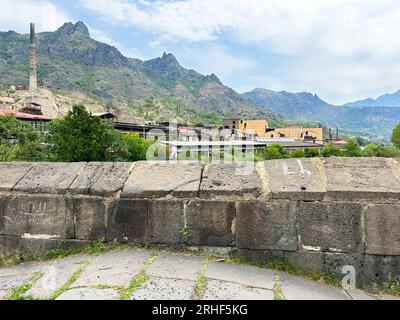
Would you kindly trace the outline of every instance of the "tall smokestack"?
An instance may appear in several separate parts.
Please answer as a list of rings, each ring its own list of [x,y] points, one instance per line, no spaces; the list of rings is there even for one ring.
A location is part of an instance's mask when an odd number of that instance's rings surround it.
[[[29,92],[32,94],[36,94],[38,89],[37,86],[37,67],[36,46],[35,27],[34,23],[30,23],[30,40],[29,55],[30,67],[29,88]]]

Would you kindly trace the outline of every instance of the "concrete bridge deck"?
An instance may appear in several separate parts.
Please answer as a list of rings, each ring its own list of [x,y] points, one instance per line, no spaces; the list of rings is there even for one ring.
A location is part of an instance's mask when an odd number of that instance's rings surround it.
[[[16,299],[20,298],[62,300],[186,300],[196,299],[203,300],[282,300],[389,300],[397,298],[389,296],[377,296],[358,290],[345,290],[269,269],[247,265],[221,262],[206,255],[178,253],[167,251],[156,251],[133,249],[116,250],[94,255],[76,255],[52,261],[21,264],[13,267],[0,268],[0,299]]]

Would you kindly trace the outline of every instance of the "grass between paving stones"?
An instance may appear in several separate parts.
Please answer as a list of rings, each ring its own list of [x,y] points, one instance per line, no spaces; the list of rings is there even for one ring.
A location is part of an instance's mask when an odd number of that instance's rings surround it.
[[[283,294],[280,283],[280,279],[279,275],[275,275],[274,293],[274,300],[286,300],[286,299]]]
[[[119,293],[120,295],[119,300],[129,300],[135,291],[147,282],[149,278],[148,277],[146,273],[147,269],[153,262],[156,259],[157,255],[157,251],[153,249],[153,254],[151,258],[149,258],[144,267],[139,273],[139,274],[134,277],[129,285],[130,286],[124,287],[119,289]]]
[[[256,261],[248,261],[243,258],[227,258],[222,261],[226,263],[232,263],[248,265],[255,266],[261,268],[266,268],[284,272],[292,275],[299,276],[319,282],[325,284],[337,287],[341,287],[341,281],[328,271],[308,271],[301,268],[287,261],[277,261],[279,260],[269,262],[265,267]]]
[[[24,297],[24,294],[32,287],[34,283],[40,279],[44,274],[43,272],[37,272],[31,279],[20,286],[13,289],[12,288],[11,294],[4,299],[5,300],[32,300],[34,299],[30,296]]]
[[[84,271],[86,268],[90,263],[89,261],[83,261],[80,266],[67,281],[67,282],[57,289],[54,293],[47,297],[42,300],[54,300],[70,288],[70,287],[80,276]]]
[[[205,275],[206,270],[208,266],[210,260],[209,256],[205,261],[199,273],[198,279],[197,280],[195,284],[195,287],[193,297],[194,300],[201,300],[203,297],[207,286],[208,280]]]

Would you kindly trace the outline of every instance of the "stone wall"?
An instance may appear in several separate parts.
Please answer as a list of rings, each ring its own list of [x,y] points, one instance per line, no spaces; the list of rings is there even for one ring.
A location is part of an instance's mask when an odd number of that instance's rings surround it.
[[[357,285],[386,282],[389,275],[398,276],[400,271],[400,160],[380,158],[313,158],[265,161],[255,164],[243,163],[244,167],[214,164],[205,166],[192,162],[80,163],[0,163],[0,254],[19,254],[25,257],[40,255],[51,249],[69,246],[83,245],[101,238],[111,242],[130,242],[143,244],[166,245],[176,247],[181,245],[231,248],[232,255],[266,263],[273,260],[286,260],[303,268],[318,271],[329,270],[339,277],[343,277],[342,268],[348,264],[356,269]]]

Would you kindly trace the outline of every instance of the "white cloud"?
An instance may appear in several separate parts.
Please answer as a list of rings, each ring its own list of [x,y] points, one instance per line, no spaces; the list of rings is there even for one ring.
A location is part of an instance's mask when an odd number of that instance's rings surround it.
[[[1,0],[0,21],[0,30],[12,30],[24,33],[29,33],[29,22],[35,22],[37,31],[53,31],[60,27],[64,23],[71,20],[68,14],[64,10],[47,0]]]
[[[131,26],[152,34],[157,38],[152,44],[158,44],[170,41],[184,41],[207,44],[221,40],[230,40],[251,50],[257,48],[271,54],[283,57],[282,61],[291,58],[290,68],[278,74],[268,70],[264,76],[261,72],[257,75],[275,87],[282,85],[281,90],[297,89],[317,92],[334,103],[340,103],[376,93],[380,90],[394,91],[398,85],[400,66],[397,61],[400,54],[400,42],[398,38],[400,31],[400,1],[396,0],[205,0],[170,0],[166,1],[130,0],[79,0],[84,7],[96,13],[104,20],[117,25]],[[226,74],[245,69],[251,67],[243,60],[237,59],[223,51],[213,52],[205,50],[207,54],[200,63],[205,71]],[[209,58],[215,55],[215,59]]]
[[[232,76],[234,77],[236,72],[244,72],[248,71],[255,66],[255,62],[251,60],[245,59],[237,56],[233,53],[229,52],[225,46],[218,45],[200,49],[187,49],[186,52],[188,57],[196,63],[197,72],[198,71],[204,74],[208,74],[215,73],[224,80],[225,79]]]

